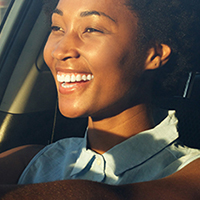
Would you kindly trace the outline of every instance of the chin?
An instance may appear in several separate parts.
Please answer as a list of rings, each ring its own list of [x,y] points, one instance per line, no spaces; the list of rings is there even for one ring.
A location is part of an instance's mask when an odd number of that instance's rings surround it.
[[[87,115],[83,112],[81,112],[80,108],[76,109],[71,107],[71,108],[64,106],[59,105],[59,109],[61,114],[65,117],[73,119],[78,118],[87,117]]]

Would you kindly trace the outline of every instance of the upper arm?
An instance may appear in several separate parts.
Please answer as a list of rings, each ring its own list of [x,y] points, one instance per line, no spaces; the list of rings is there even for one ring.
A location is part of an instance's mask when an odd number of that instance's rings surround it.
[[[181,170],[169,176],[162,179],[146,182],[130,184],[127,185],[113,186],[91,181],[81,180],[67,180],[51,182],[35,184],[27,185],[23,185],[13,186],[11,185],[7,188],[0,186],[0,197],[4,195],[4,199],[24,199],[28,197],[29,200],[36,199],[69,199],[73,200],[78,199],[86,200],[95,199],[110,199],[117,200],[121,199],[128,200],[150,200],[154,199],[165,200],[171,199],[172,200],[183,200],[200,199],[200,172],[199,167],[200,163],[200,159],[197,159],[185,167]]]
[[[44,147],[40,145],[25,145],[27,146],[23,146],[12,149],[7,151],[0,154],[0,184],[16,184],[21,174],[29,162],[34,156],[39,151]]]
[[[146,200],[151,199],[161,199],[166,200],[164,199],[185,200],[200,199],[200,167],[199,169],[200,163],[200,159],[196,159],[196,160],[192,162],[179,171],[171,175],[161,179],[152,181],[134,184],[132,184],[132,193],[133,191],[138,194],[138,198],[136,198],[137,196],[134,197],[137,199],[142,199],[141,197]]]

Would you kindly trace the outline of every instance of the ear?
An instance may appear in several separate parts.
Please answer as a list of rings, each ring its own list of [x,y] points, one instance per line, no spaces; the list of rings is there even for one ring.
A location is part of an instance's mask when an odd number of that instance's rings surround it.
[[[171,54],[171,49],[168,45],[164,44],[159,44],[154,47],[150,48],[148,52],[147,53],[147,58],[145,64],[145,68],[146,70],[151,69],[155,69],[161,66],[162,66],[168,61]]]

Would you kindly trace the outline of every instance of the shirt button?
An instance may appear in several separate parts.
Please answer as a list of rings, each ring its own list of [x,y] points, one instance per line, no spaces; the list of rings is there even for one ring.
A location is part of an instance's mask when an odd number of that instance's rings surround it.
[[[96,162],[97,162],[97,165],[101,165],[101,159],[99,157]]]

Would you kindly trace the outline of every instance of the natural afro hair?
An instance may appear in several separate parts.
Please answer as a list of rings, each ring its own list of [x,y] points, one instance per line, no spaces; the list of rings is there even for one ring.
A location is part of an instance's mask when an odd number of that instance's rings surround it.
[[[172,49],[172,53],[170,59],[165,66],[155,70],[155,87],[157,88],[156,93],[159,93],[158,91],[165,91],[159,94],[164,95],[168,91],[173,90],[180,77],[189,72],[199,70],[200,56],[200,0],[125,0],[126,4],[138,17],[138,51],[142,52],[146,56],[145,54],[150,47],[156,44],[167,44]],[[59,0],[44,0],[45,4],[44,8],[46,13],[50,13],[55,7]]]
[[[159,89],[161,91],[173,89],[180,77],[187,73],[191,71],[198,71],[200,62],[200,0],[127,0],[127,6],[136,13],[139,20],[138,24],[139,28],[138,41],[141,48],[149,47],[150,44],[167,44],[172,50],[172,54],[170,59],[166,65],[162,67],[157,70],[156,79],[156,85]]]

